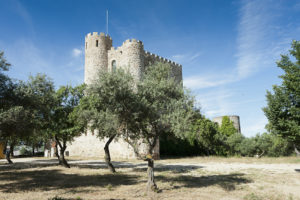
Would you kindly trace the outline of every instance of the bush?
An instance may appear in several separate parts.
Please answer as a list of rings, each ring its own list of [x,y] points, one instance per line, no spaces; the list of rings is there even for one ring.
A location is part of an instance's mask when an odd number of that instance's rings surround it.
[[[262,154],[265,156],[277,157],[280,156],[286,156],[290,155],[293,151],[292,145],[286,140],[276,135],[268,133],[264,133],[262,134],[257,134],[256,136],[249,138],[245,138],[243,135],[239,134],[235,134],[227,138],[226,143],[228,147],[229,155],[254,156],[258,154]]]
[[[30,155],[33,153],[25,147],[23,146],[20,150],[20,155]]]
[[[160,137],[160,155],[163,156],[194,156],[205,155],[204,150],[196,141],[193,145],[188,141],[187,140],[178,138],[171,134],[162,134]]]

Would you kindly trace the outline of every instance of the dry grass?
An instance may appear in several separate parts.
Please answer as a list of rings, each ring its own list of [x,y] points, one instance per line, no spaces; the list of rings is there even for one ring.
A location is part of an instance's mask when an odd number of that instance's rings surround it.
[[[22,162],[9,166],[0,161],[0,200],[10,199],[17,200],[25,199],[36,200],[60,199],[81,200],[116,199],[231,199],[259,200],[263,199],[294,200],[300,199],[300,169],[299,158],[257,159],[256,160],[240,158],[205,158],[173,159],[161,160],[157,162],[157,168],[155,172],[156,180],[161,192],[156,194],[147,194],[145,189],[146,185],[146,167],[145,163],[138,161],[131,162],[118,160],[120,161],[114,163],[118,166],[116,174],[110,174],[102,162],[88,161],[80,164],[76,163],[71,164],[72,168],[68,169],[46,163],[47,159],[37,159],[45,160],[45,164],[38,164],[34,162]],[[254,164],[257,162],[266,166],[264,170],[250,167],[242,170],[237,167],[240,163],[249,163]],[[270,162],[273,165],[282,167],[284,163],[291,163],[286,165],[287,170],[274,170],[274,168],[268,168]],[[204,165],[183,165],[179,163],[201,163]],[[229,164],[231,171],[223,170],[222,166],[227,167]],[[221,166],[211,171],[208,166]]]

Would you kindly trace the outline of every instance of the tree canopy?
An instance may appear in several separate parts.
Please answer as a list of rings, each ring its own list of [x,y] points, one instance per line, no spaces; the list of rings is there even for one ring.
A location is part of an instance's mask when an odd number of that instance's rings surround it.
[[[284,71],[283,75],[279,76],[282,80],[282,85],[273,85],[273,92],[267,91],[266,97],[267,99],[267,106],[263,110],[269,122],[267,126],[268,130],[281,136],[293,142],[296,146],[300,146],[300,41],[292,41],[292,48],[289,52],[292,57],[292,59],[287,55],[282,55],[281,60],[277,62],[277,66]]]

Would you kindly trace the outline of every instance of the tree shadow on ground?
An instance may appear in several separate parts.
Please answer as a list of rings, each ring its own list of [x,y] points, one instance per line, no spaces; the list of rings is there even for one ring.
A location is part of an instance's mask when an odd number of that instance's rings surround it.
[[[56,169],[45,170],[31,171],[8,171],[0,172],[0,179],[2,183],[1,185],[0,192],[8,192],[10,193],[22,191],[43,190],[43,191],[63,189],[72,189],[78,192],[89,192],[81,187],[86,187],[95,186],[104,187],[108,185],[112,187],[123,185],[133,185],[139,182],[139,175],[129,175],[120,173],[114,174],[96,174],[90,175],[68,174],[62,172],[62,170]]]
[[[20,169],[37,168],[48,167],[55,166],[59,166],[58,164],[58,160],[56,159],[44,159],[42,160],[36,160],[21,162],[15,162],[12,164],[4,163],[0,163],[0,170],[16,170]],[[68,160],[69,165],[70,164],[71,168],[74,167],[88,169],[107,169],[107,166],[105,162],[99,161],[92,161],[72,160]],[[146,163],[138,163],[120,162],[114,161],[116,162],[112,162],[116,169],[121,168],[134,168],[139,167],[146,166]]]
[[[92,161],[94,162],[90,162],[72,163],[71,161],[71,167],[85,168],[90,169],[107,169],[107,166],[105,162],[97,161]],[[131,168],[144,167],[148,165],[145,163],[135,163],[123,162],[113,161],[112,163],[116,169],[129,168]]]
[[[235,190],[237,185],[242,184],[250,183],[253,182],[252,180],[244,177],[243,178],[244,174],[240,173],[232,173],[234,174],[222,175],[210,175],[197,177],[188,175],[174,176],[170,176],[160,175],[156,176],[156,180],[163,182],[170,182],[173,187],[170,189],[176,189],[184,187],[188,188],[192,188],[207,187],[213,185],[217,185],[227,191],[231,191]]]
[[[159,172],[164,172],[169,171],[173,173],[187,173],[204,167],[200,166],[194,165],[170,165],[162,164],[158,164],[156,165],[155,166],[154,171]],[[137,172],[146,172],[147,170],[146,164],[145,163],[145,167],[132,168],[132,171]]]

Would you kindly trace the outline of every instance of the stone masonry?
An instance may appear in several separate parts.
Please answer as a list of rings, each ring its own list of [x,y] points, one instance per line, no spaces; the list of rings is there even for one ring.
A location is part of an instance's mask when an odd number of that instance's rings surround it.
[[[85,69],[84,82],[87,84],[91,84],[96,79],[99,72],[104,71],[112,71],[116,68],[122,68],[128,70],[134,77],[136,81],[140,80],[146,68],[151,64],[157,62],[169,63],[172,69],[172,74],[178,82],[182,81],[182,66],[169,60],[148,52],[144,50],[144,46],[142,42],[136,39],[126,40],[120,47],[114,48],[112,45],[112,41],[111,37],[102,33],[93,32],[86,35],[85,40]],[[83,134],[75,139],[71,144],[68,144],[68,148],[66,150],[68,155],[73,156],[98,157],[104,156],[104,146],[107,139],[101,142],[90,130],[87,134]],[[111,142],[110,149],[112,158],[134,158],[135,156],[132,147],[121,139]],[[154,154],[159,158],[159,142],[154,151]]]

